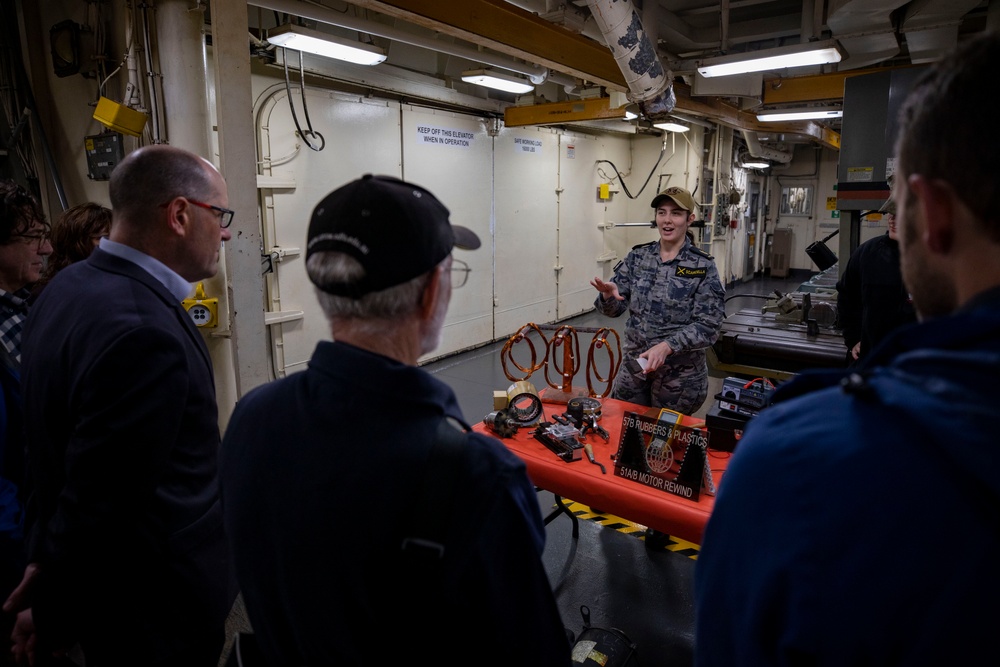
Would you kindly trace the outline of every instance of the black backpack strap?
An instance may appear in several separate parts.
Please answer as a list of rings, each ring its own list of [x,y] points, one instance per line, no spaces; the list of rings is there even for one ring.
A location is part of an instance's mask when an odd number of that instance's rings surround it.
[[[439,424],[434,445],[429,456],[427,468],[408,522],[401,545],[403,551],[418,558],[439,562],[444,556],[446,535],[457,493],[459,472],[467,435],[456,423],[445,417]]]

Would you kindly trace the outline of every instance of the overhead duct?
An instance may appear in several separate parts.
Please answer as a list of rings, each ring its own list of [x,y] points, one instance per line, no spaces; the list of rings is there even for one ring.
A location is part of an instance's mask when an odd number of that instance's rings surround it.
[[[928,0],[921,4],[913,3],[908,5],[899,29],[905,36],[911,63],[918,64],[934,62],[955,48],[958,42],[959,26],[963,18],[980,4],[974,0]]]
[[[874,65],[899,55],[900,47],[892,19],[892,13],[901,6],[907,4],[907,0],[841,0],[831,3],[826,22],[833,35],[847,52],[847,56],[837,66],[838,71],[846,71]]]
[[[660,120],[676,107],[676,98],[671,82],[672,77],[658,56],[655,45],[643,27],[639,16],[630,0],[587,0],[591,12],[624,76],[629,89],[628,99],[637,104],[644,115],[652,120]]]
[[[781,151],[774,149],[763,147],[757,138],[756,131],[743,129],[742,132],[743,137],[747,145],[749,155],[756,158],[759,158],[783,164],[787,164],[792,160],[793,154],[788,151]]]

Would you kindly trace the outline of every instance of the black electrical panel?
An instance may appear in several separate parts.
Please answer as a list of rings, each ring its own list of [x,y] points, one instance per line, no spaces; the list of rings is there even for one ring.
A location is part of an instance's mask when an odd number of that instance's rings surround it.
[[[93,180],[105,181],[109,179],[112,171],[124,157],[123,138],[121,134],[114,132],[105,133],[86,137],[85,142],[88,167],[88,177]]]

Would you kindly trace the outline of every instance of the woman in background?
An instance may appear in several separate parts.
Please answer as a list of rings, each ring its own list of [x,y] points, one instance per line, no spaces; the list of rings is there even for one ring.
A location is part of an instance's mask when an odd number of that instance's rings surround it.
[[[100,238],[107,235],[110,230],[112,213],[110,209],[96,203],[88,202],[70,208],[63,212],[52,227],[51,240],[53,251],[48,259],[45,271],[36,292],[49,281],[61,270],[74,262],[86,259],[98,245]]]

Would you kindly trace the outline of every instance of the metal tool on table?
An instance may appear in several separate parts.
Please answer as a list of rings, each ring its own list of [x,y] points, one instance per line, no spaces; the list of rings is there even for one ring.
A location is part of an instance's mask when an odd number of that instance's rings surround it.
[[[588,459],[591,463],[599,466],[603,474],[607,474],[606,468],[603,463],[598,462],[595,458],[592,447],[589,443],[585,443],[583,447]]]
[[[596,423],[600,417],[602,409],[601,402],[597,399],[589,397],[578,397],[570,400],[567,404],[567,410],[562,416],[553,416],[554,419],[574,424],[579,431],[579,437],[583,443],[583,448],[590,462],[600,467],[603,474],[607,474],[605,466],[596,460],[593,450],[592,445],[582,440],[588,431],[592,431],[598,434],[606,443],[609,439],[609,433]]]
[[[589,430],[597,433],[605,442],[609,442],[609,433],[597,423],[602,413],[602,405],[598,399],[589,397],[578,397],[570,400],[567,404],[567,409],[564,414],[573,422],[584,437]]]
[[[579,430],[575,427],[569,424],[567,420],[562,420],[566,423],[550,423],[543,420],[533,432],[533,437],[543,444],[565,462],[580,460],[581,456],[580,452],[584,445],[578,440]]]

